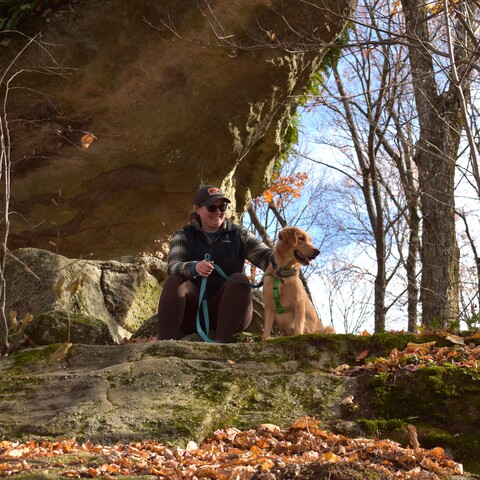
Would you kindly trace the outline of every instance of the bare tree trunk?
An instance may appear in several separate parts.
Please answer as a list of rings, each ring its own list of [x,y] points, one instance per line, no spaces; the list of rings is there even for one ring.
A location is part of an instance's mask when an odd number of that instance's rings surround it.
[[[387,282],[386,267],[386,243],[384,221],[384,209],[377,177],[377,168],[375,158],[371,156],[370,161],[370,166],[367,173],[371,178],[364,176],[364,185],[368,191],[368,194],[373,196],[375,207],[375,214],[369,213],[371,220],[374,233],[377,268],[375,279],[374,296],[374,323],[375,333],[380,333],[385,332],[386,320],[386,312],[385,299]],[[370,178],[372,186],[370,190]]]
[[[252,223],[261,237],[263,242],[269,247],[273,248],[273,243],[258,217],[251,203],[247,209]]]
[[[416,207],[410,210],[410,220],[409,224],[410,230],[408,248],[408,254],[406,266],[407,278],[407,289],[408,303],[407,307],[408,317],[408,331],[414,333],[416,330],[418,314],[418,297],[419,291],[417,279],[417,260],[420,246],[419,227],[420,221]]]
[[[7,242],[10,224],[9,215],[10,187],[10,143],[8,125],[7,121],[6,106],[8,90],[8,84],[3,88],[3,81],[1,86],[3,94],[5,87],[5,93],[0,97],[3,99],[0,111],[0,140],[1,152],[0,175],[0,184],[2,188],[1,197],[1,210],[2,216],[0,224],[0,355],[5,354],[8,350],[9,345],[8,340],[8,327],[5,309],[6,305],[6,284],[4,274],[5,270]]]
[[[436,93],[441,90],[436,80],[432,53],[428,49],[431,40],[427,21],[428,13],[425,3],[418,0],[402,0],[407,30],[411,35],[409,54],[415,99],[419,115],[420,135],[414,158],[419,170],[419,183],[421,195],[421,209],[423,218],[421,299],[423,314],[423,324],[428,327],[446,327],[449,321],[458,320],[459,280],[459,252],[456,240],[454,196],[454,182],[456,161],[463,121],[461,116],[457,94],[453,86],[442,94]]]
[[[379,117],[379,110],[369,112],[369,132],[366,145],[362,145],[361,136],[357,129],[352,110],[352,106],[348,100],[348,96],[345,92],[342,77],[336,66],[332,67],[336,83],[341,99],[348,128],[352,136],[358,165],[362,175],[362,181],[360,186],[362,191],[374,240],[377,265],[374,288],[374,327],[375,333],[385,332],[386,312],[385,300],[387,283],[386,264],[387,260],[386,251],[386,237],[384,207],[381,190],[381,186],[376,159],[376,153],[377,147],[375,143],[376,134]],[[368,152],[363,152],[365,146]],[[378,104],[382,103],[378,99]]]
[[[422,192],[421,205],[423,220],[421,298],[423,314],[423,324],[428,327],[438,328],[447,326],[449,322],[458,321],[459,281],[459,251],[456,239],[455,221],[454,190],[455,163],[451,156],[453,152],[442,158],[436,153],[422,151],[415,157],[419,169],[420,191]],[[448,136],[441,133],[445,130],[440,129],[437,138],[429,141],[430,147],[442,137],[448,142]]]
[[[419,291],[417,277],[417,269],[418,257],[420,250],[420,218],[418,212],[418,192],[412,167],[411,156],[411,146],[402,132],[402,122],[400,122],[395,112],[391,112],[403,146],[404,155],[403,156],[394,151],[387,142],[383,142],[384,148],[395,163],[406,199],[406,208],[403,214],[409,228],[408,251],[405,267],[407,276],[407,294],[408,332],[415,332],[418,318],[418,309]]]

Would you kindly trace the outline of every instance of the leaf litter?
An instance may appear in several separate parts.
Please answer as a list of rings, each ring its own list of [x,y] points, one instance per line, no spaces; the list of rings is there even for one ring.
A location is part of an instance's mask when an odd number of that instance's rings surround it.
[[[446,332],[442,335],[437,331],[436,336],[442,336],[454,345],[436,347],[436,341],[432,341],[421,343],[409,342],[404,350],[392,349],[388,357],[376,357],[372,359],[368,359],[369,351],[365,350],[355,357],[357,362],[365,361],[364,365],[352,366],[344,364],[330,370],[331,373],[338,375],[354,375],[366,370],[372,370],[376,373],[402,371],[414,371],[429,366],[440,366],[448,364],[459,368],[470,369],[478,369],[480,365],[480,346],[476,345],[480,336],[480,331],[469,337],[465,338]]]
[[[75,439],[52,441],[0,442],[0,476],[7,477],[27,471],[57,471],[62,477],[75,478],[154,476],[159,479],[271,480],[365,478],[345,476],[345,472],[375,472],[378,479],[441,479],[444,475],[463,474],[462,464],[454,462],[440,447],[429,450],[420,448],[418,444],[405,448],[393,441],[385,439],[352,438],[328,432],[320,428],[320,421],[310,416],[296,420],[289,429],[270,424],[263,424],[254,429],[242,431],[235,428],[218,430],[199,445],[192,441],[188,443],[186,448],[172,447],[152,441],[121,443],[110,446],[95,444],[91,442],[77,443]]]

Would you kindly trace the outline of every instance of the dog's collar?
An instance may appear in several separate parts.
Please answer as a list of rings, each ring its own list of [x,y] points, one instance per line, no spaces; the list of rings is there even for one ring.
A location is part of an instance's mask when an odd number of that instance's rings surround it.
[[[271,262],[273,267],[275,271],[275,274],[279,277],[287,277],[292,276],[296,274],[296,270],[295,268],[283,267],[278,266],[273,256],[272,255]]]

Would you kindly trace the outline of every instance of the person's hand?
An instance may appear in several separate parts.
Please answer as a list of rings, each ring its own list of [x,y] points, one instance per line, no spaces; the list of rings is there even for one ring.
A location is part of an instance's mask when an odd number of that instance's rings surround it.
[[[214,267],[213,262],[209,262],[205,260],[200,260],[202,261],[198,261],[195,265],[195,271],[198,275],[203,277],[207,277],[211,274],[214,269]]]

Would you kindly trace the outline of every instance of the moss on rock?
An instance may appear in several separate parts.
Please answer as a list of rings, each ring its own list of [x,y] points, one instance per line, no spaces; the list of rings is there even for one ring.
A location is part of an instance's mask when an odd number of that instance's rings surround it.
[[[416,425],[421,445],[428,449],[440,445],[451,450],[455,459],[465,464],[471,472],[480,474],[480,369],[464,368],[449,364],[442,366],[413,367],[391,373],[382,373],[371,376],[369,381],[365,379],[362,391],[367,392],[362,410],[363,416],[368,411],[368,418],[358,419],[367,433],[372,436],[382,436],[391,438],[405,445],[409,442],[406,426],[410,423]]]
[[[34,318],[27,328],[25,332],[32,341],[37,344],[42,345],[54,344],[62,340],[66,342],[89,344],[104,344],[113,343],[108,327],[105,323],[98,319],[80,314],[75,314],[57,310],[38,314]]]

